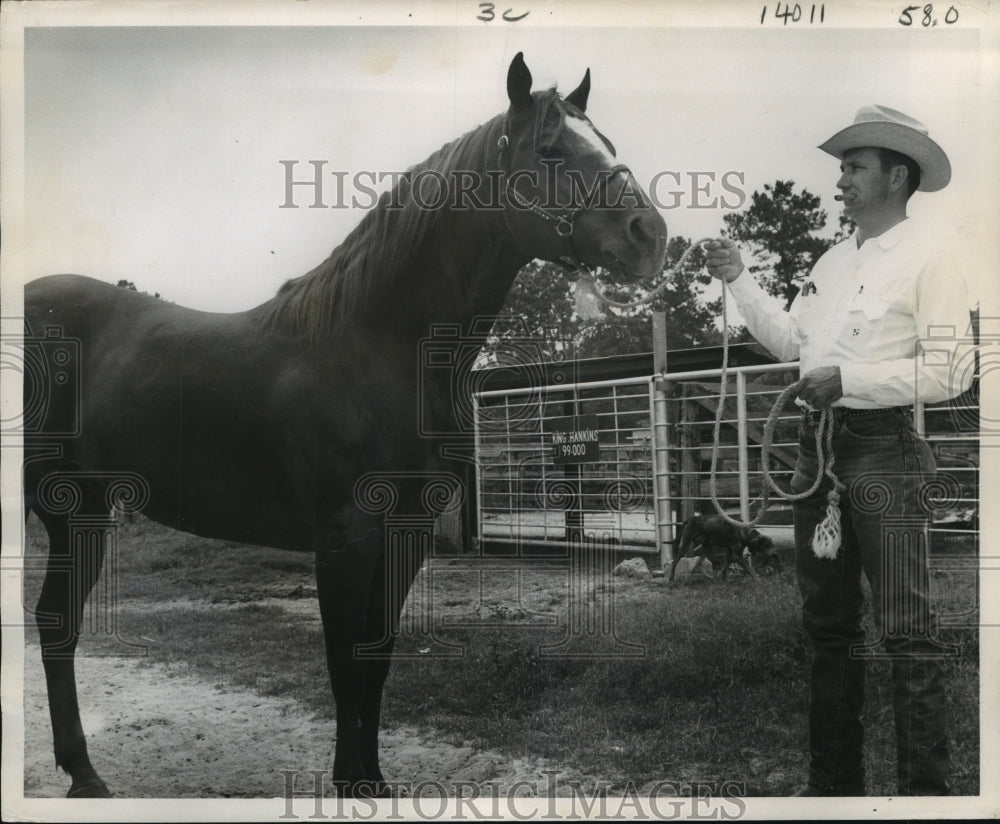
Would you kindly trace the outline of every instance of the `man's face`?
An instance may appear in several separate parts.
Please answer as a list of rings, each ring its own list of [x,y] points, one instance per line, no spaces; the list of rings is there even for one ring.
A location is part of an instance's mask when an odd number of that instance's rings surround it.
[[[891,171],[883,173],[879,154],[875,150],[867,148],[852,149],[845,153],[841,162],[841,175],[836,185],[842,192],[845,215],[857,223],[863,223],[866,216],[876,215],[884,209],[889,197],[890,189],[889,183]]]

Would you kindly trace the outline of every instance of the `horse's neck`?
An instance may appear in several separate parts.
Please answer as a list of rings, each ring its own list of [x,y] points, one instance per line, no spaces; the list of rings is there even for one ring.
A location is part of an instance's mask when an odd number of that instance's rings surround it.
[[[421,209],[408,191],[399,188],[390,198],[383,198],[326,261],[311,272],[287,284],[272,301],[259,308],[259,316],[265,324],[313,337],[332,335],[383,334],[395,340],[401,352],[426,337],[434,326],[448,324],[467,336],[474,320],[480,330],[487,324],[481,319],[498,314],[516,274],[529,258],[518,250],[501,209],[471,209],[472,202],[496,204],[496,178],[486,169],[494,165],[492,148],[496,143],[499,120],[450,144],[428,160],[425,169],[460,169],[478,173],[480,183],[467,205],[451,205],[455,192],[448,191],[448,204],[436,210]],[[454,186],[454,181],[445,170],[439,175]]]
[[[376,265],[368,267],[389,275],[381,285],[382,299],[406,301],[407,316],[422,335],[431,324],[458,324],[464,331],[474,319],[498,314],[517,273],[529,258],[518,251],[502,211],[495,208],[477,209],[470,207],[475,201],[498,205],[497,177],[491,169],[499,164],[498,139],[505,132],[506,120],[498,117],[442,148],[425,163],[422,169],[438,171],[448,187],[448,206],[427,212],[411,200],[401,212],[383,214],[386,243],[369,245],[366,250]],[[465,204],[454,204],[459,194],[452,189],[461,174],[466,181],[470,172],[478,182]],[[376,303],[367,307],[365,314],[379,322],[382,308]],[[416,242],[392,243],[399,240],[394,227],[402,227],[401,235]],[[416,182],[421,170],[419,166],[413,175]]]
[[[382,294],[373,293],[366,306],[360,307],[358,320],[375,327],[381,327],[398,338],[424,338],[432,327],[445,324],[458,327],[463,336],[470,335],[473,327],[483,328],[482,318],[498,315],[519,269],[529,260],[516,247],[500,212],[470,210],[442,211],[436,224],[406,256],[390,255],[385,265],[392,266],[392,277],[381,285]],[[370,253],[380,255],[383,250],[375,248]]]
[[[429,290],[429,318],[437,321],[443,313],[439,310],[448,305],[454,314],[452,320],[467,328],[473,320],[497,315],[502,308],[510,288],[520,269],[529,260],[515,246],[506,228],[476,232],[460,226],[450,236],[463,238],[462,242],[448,244],[445,255],[441,258],[441,266],[450,268],[453,276],[438,282],[443,285],[447,280],[460,285],[451,295],[440,294],[435,298],[433,285]],[[446,248],[443,244],[439,250]]]

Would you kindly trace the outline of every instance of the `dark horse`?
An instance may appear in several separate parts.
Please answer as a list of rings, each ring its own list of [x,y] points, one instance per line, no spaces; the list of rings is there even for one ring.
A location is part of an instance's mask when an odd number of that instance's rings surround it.
[[[424,433],[456,429],[451,381],[421,380],[420,345],[437,323],[468,331],[474,319],[496,316],[519,269],[534,257],[604,267],[621,283],[656,274],[663,264],[667,228],[627,168],[585,115],[590,77],[564,99],[553,90],[531,93],[531,75],[519,53],[508,70],[508,110],[450,143],[410,170],[318,268],[285,284],[273,299],[249,311],[223,315],[191,310],[85,277],[64,274],[33,281],[25,287],[27,339],[36,343],[41,380],[25,380],[25,454],[24,479],[27,510],[35,512],[50,535],[49,559],[37,611],[57,764],[71,775],[70,797],[105,797],[110,794],[89,760],[78,707],[73,663],[85,601],[100,573],[106,542],[73,540],[73,514],[131,505],[162,524],[202,536],[314,553],[317,588],[338,723],[333,777],[344,794],[385,792],[378,760],[378,731],[382,692],[403,600],[425,556],[425,545],[387,553],[378,501],[362,500],[358,483],[372,475],[398,479],[392,490],[399,511],[420,508],[428,476],[448,472],[439,442]],[[64,376],[68,361],[56,358],[56,341],[77,342],[76,390]],[[391,494],[381,487],[368,496]]]

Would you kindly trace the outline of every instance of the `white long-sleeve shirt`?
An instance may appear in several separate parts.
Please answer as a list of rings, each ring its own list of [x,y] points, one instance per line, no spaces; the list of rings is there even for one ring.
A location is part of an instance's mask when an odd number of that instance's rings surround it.
[[[728,285],[752,334],[781,361],[799,360],[802,376],[820,366],[839,366],[844,396],[832,405],[863,409],[944,401],[968,389],[973,372],[969,304],[964,279],[952,270],[948,259],[912,219],[907,219],[858,247],[857,234],[829,249],[816,264],[787,313],[746,271]]]

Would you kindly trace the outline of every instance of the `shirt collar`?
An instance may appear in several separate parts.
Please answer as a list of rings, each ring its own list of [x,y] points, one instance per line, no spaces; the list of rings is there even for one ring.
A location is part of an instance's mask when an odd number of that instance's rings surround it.
[[[857,241],[859,231],[857,228],[852,235],[852,239],[854,246],[858,251],[869,243],[876,245],[883,250],[887,250],[897,245],[909,232],[913,220],[909,218],[905,218],[898,223],[875,238],[871,238],[859,246]]]

